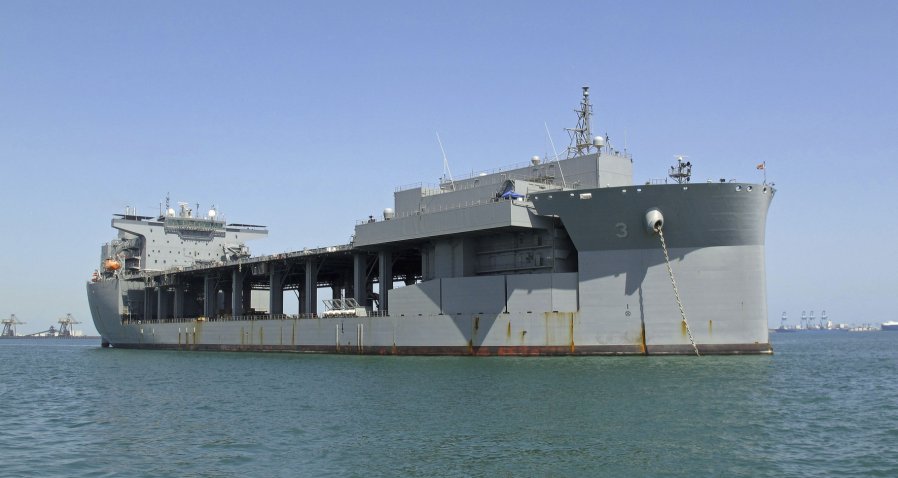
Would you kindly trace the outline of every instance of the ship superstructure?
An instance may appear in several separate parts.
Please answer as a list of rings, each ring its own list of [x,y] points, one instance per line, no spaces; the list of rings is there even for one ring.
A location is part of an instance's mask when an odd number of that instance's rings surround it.
[[[105,343],[118,347],[406,354],[618,354],[769,353],[764,258],[764,235],[767,209],[775,191],[770,185],[729,182],[690,183],[692,164],[679,157],[668,181],[634,185],[631,155],[613,148],[605,136],[591,136],[589,89],[584,86],[577,127],[572,129],[568,158],[532,159],[529,164],[457,178],[447,175],[435,186],[414,185],[397,189],[392,206],[356,226],[352,244],[251,258],[243,242],[266,234],[262,228],[219,222],[213,214],[199,220],[183,209],[178,216],[170,209],[155,219],[127,214],[112,221],[120,237],[102,249],[103,269],[87,287],[94,319]],[[299,315],[284,315],[284,292],[294,290],[299,300]],[[318,289],[330,288],[325,311],[318,312]]]
[[[179,213],[167,204],[164,213],[156,217],[140,216],[129,208],[125,214],[116,214],[111,226],[119,231],[118,238],[101,247],[102,270],[97,272],[107,278],[121,270],[126,272],[159,271],[205,263],[214,263],[248,257],[250,253],[244,241],[267,236],[264,226],[236,224],[228,225],[217,217],[217,210],[213,207],[205,217],[196,216],[187,203],[179,203]]]

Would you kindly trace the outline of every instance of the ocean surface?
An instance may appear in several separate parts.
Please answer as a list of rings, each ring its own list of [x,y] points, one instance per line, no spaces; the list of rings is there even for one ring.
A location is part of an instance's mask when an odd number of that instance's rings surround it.
[[[505,358],[352,356],[117,350],[99,348],[99,340],[0,340],[0,476],[81,477],[124,476],[240,477],[249,476],[777,476],[898,476],[898,332],[805,332],[773,335],[774,356]]]

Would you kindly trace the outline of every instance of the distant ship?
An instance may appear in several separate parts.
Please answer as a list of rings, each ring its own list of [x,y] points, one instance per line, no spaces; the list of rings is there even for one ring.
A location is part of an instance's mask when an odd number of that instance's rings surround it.
[[[119,236],[101,248],[101,266],[86,286],[91,312],[104,346],[131,348],[393,354],[476,355],[687,354],[771,354],[768,334],[765,265],[765,228],[768,208],[776,191],[771,185],[728,180],[691,183],[692,163],[679,156],[665,179],[633,184],[631,154],[613,148],[607,136],[592,136],[589,88],[584,86],[567,156],[545,160],[535,157],[525,164],[454,179],[446,163],[438,186],[414,185],[396,189],[393,207],[356,225],[352,243],[253,258],[244,242],[268,235],[264,226],[224,222],[213,207],[205,217],[183,202],[178,211],[168,205],[155,216],[141,216],[131,209],[111,220]],[[284,314],[285,290],[298,298],[299,315]],[[319,311],[318,289],[329,289],[324,311]],[[314,205],[297,205],[297,214]]]
[[[886,321],[888,322],[883,322],[881,325],[881,330],[886,331],[898,331],[898,321]]]

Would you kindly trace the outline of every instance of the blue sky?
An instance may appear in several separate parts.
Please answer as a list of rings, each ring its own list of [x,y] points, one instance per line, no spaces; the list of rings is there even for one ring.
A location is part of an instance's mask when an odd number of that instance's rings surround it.
[[[152,215],[164,198],[216,206],[230,221],[268,224],[270,238],[251,244],[254,253],[270,253],[348,242],[356,221],[391,205],[394,186],[420,181],[436,182],[443,168],[436,132],[440,133],[454,174],[522,162],[551,150],[543,127],[547,123],[560,149],[568,142],[562,128],[572,125],[581,85],[590,84],[595,107],[594,128],[633,153],[635,181],[663,177],[675,154],[688,154],[697,180],[721,177],[762,181],[755,165],[764,160],[779,191],[771,207],[767,232],[768,295],[771,325],[787,310],[795,323],[802,310],[823,309],[837,322],[862,323],[895,319],[898,308],[898,228],[894,208],[898,155],[898,2],[729,2],[707,1],[653,2],[289,2],[163,1],[85,2],[0,1],[0,202],[4,209],[0,317],[13,313],[26,322],[19,332],[42,330],[69,311],[84,322],[80,328],[93,333],[83,285],[99,262],[99,246],[114,236],[109,217],[130,205]]]

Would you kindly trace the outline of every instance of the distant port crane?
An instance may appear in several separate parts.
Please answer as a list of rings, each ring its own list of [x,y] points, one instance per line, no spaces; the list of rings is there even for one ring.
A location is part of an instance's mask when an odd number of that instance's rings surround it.
[[[3,325],[2,333],[0,333],[0,336],[5,337],[14,337],[17,335],[16,330],[16,325],[20,325],[25,323],[18,320],[15,314],[11,314],[10,318],[2,321]]]
[[[78,321],[69,313],[64,317],[59,319],[58,322],[60,324],[59,329],[57,333],[57,337],[70,337],[74,336],[74,332],[71,325],[79,324],[82,322]]]
[[[70,313],[63,317],[58,319],[59,329],[52,325],[48,329],[23,335],[23,337],[55,337],[68,338],[77,336],[72,325],[81,324],[81,322],[77,320]],[[3,327],[0,337],[19,337],[15,326],[25,324],[26,323],[21,321],[13,314],[9,318],[2,321]]]

